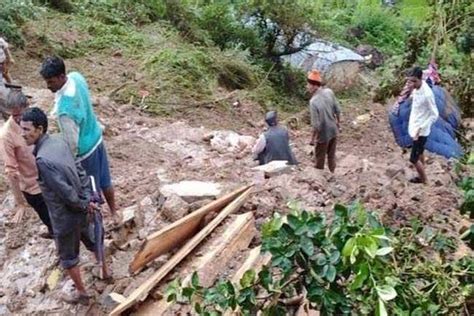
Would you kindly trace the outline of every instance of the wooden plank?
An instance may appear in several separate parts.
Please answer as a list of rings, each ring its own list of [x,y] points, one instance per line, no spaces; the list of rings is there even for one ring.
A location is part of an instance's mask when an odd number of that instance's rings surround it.
[[[244,262],[238,270],[237,270],[232,278],[232,282],[238,289],[240,286],[240,279],[243,277],[244,273],[250,269],[254,269],[255,273],[257,274],[261,271],[262,267],[270,263],[271,257],[270,253],[261,254],[261,246],[259,246],[254,248],[249,252],[248,256]],[[224,312],[224,316],[232,316],[241,314],[238,307],[235,311],[229,311]]]
[[[199,276],[200,284],[205,287],[212,286],[218,275],[224,269],[235,254],[239,251],[247,248],[256,233],[255,222],[254,216],[252,212],[248,212],[236,217],[236,218],[219,238],[218,244],[200,258],[193,270],[197,271]],[[183,280],[184,284],[186,285],[190,284],[192,272],[187,278]]]
[[[172,258],[168,261],[146,281],[135,290],[130,295],[127,299],[113,310],[110,315],[119,315],[132,306],[140,301],[145,300],[151,290],[181,261],[205,238],[221,223],[223,219],[240,208],[244,203],[250,194],[252,188],[250,187],[228,205],[206,226],[187,242],[179,251],[174,254]]]
[[[137,253],[129,266],[129,271],[133,273],[137,272],[148,263],[165,253],[180,245],[196,233],[203,218],[208,214],[215,211],[219,211],[223,208],[248,188],[250,186],[244,186],[210,203],[191,213],[159,231],[154,233],[147,237],[141,248]]]
[[[253,213],[250,212],[237,216],[227,227],[223,234],[218,236],[211,245],[204,255],[199,258],[182,273],[187,275],[182,282],[183,286],[189,286],[194,270],[198,274],[201,285],[205,287],[212,286],[217,278],[220,272],[224,270],[237,252],[247,248],[256,233],[255,222]],[[134,314],[138,316],[153,315],[175,315],[180,314],[185,315],[190,306],[183,306],[179,305],[175,306],[167,301],[166,296],[160,300],[143,306]]]
[[[264,265],[266,265],[270,262],[271,258],[271,254],[269,253],[261,254],[261,246],[259,246],[254,248],[250,251],[248,256],[245,261],[242,265],[235,273],[231,281],[235,284],[239,284],[240,280],[243,276],[246,271],[252,269],[258,274]]]

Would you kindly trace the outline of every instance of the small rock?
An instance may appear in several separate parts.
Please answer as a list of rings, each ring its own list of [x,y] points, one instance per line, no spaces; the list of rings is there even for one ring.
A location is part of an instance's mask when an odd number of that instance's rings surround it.
[[[255,185],[263,185],[265,182],[265,172],[260,170],[255,170],[257,171],[254,171],[251,177],[248,177],[252,179],[252,183]]]
[[[135,214],[138,208],[137,204],[124,209],[122,213],[122,224],[125,224],[130,222],[134,220],[135,218]]]
[[[128,266],[128,262],[132,259],[134,254],[130,252],[122,251],[118,251],[112,258],[112,262],[110,266],[114,276],[117,279],[121,279],[129,276]]]
[[[147,196],[140,201],[140,206],[144,207],[145,206],[149,206],[153,205],[153,199],[149,196]]]
[[[403,174],[404,170],[403,167],[400,167],[396,165],[390,165],[386,168],[385,172],[386,176],[390,177],[388,178],[393,178],[398,174]]]
[[[30,289],[27,289],[24,294],[28,297],[33,298],[36,296],[36,292]]]
[[[343,195],[347,190],[347,188],[345,186],[341,185],[336,185],[336,187],[331,190],[331,195],[332,193],[333,197],[337,198]]]
[[[7,212],[11,210],[15,207],[15,204],[14,197],[11,191],[9,191],[6,196],[1,205],[2,211],[3,212]]]
[[[146,239],[146,238],[148,235],[149,234],[147,229],[145,228],[143,228],[139,230],[138,234],[139,239],[143,240]]]
[[[110,309],[114,308],[115,307],[126,299],[123,295],[114,292],[107,295],[106,295],[102,301],[102,305],[107,308]]]
[[[354,125],[367,123],[370,119],[371,117],[370,113],[368,113],[361,115],[357,116],[354,122],[353,123]]]
[[[342,157],[338,163],[338,167],[336,169],[336,174],[347,175],[345,174],[352,173],[358,173],[363,170],[363,166],[362,159],[360,159],[360,157],[350,154],[345,155],[342,153],[339,155]]]
[[[194,211],[214,201],[211,199],[205,199],[203,200],[199,200],[189,204],[189,209],[190,211]]]
[[[139,246],[140,248],[141,242],[139,240],[135,239],[134,239],[130,241],[129,240],[129,245],[132,251],[133,250],[138,250]]]
[[[384,63],[384,57],[382,53],[376,48],[372,46],[364,44],[365,45],[359,45],[356,49],[355,51],[359,54],[365,57],[369,57],[366,60],[366,64],[367,64],[369,68],[373,69],[380,66]]]
[[[164,217],[168,220],[173,222],[183,217],[188,214],[189,208],[189,204],[179,196],[175,194],[171,194],[165,201],[162,209],[162,213]]]
[[[56,287],[62,275],[61,270],[57,268],[55,268],[48,277],[46,282],[48,286],[49,290],[54,290]]]
[[[116,250],[115,244],[114,240],[110,239],[105,239],[104,242],[104,247],[106,256],[110,256],[113,255]]]

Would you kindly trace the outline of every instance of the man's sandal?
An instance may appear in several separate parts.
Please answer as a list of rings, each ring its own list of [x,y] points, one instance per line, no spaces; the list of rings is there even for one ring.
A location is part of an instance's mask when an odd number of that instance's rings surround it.
[[[64,296],[60,298],[65,302],[69,304],[74,305],[80,304],[83,305],[88,306],[90,302],[91,296],[90,296],[86,294],[74,294],[72,295],[64,295]]]
[[[46,239],[52,239],[55,237],[49,232],[43,232],[39,234],[40,237]]]
[[[423,183],[421,179],[422,178],[416,177],[414,177],[410,179],[409,182],[412,183],[419,184]]]

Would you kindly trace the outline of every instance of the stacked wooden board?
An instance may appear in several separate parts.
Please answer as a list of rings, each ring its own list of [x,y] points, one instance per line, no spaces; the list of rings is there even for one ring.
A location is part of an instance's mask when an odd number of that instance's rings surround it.
[[[181,219],[159,231],[147,237],[142,246],[133,259],[129,267],[130,273],[137,273],[149,263],[163,254],[176,250],[172,257],[139,286],[127,297],[121,297],[119,305],[114,308],[109,315],[119,315],[133,308],[135,313],[145,315],[159,315],[172,314],[170,305],[163,299],[154,302],[149,298],[146,304],[142,304],[160,283],[171,271],[175,271],[181,262],[189,256],[192,262],[191,267],[179,276],[188,282],[193,271],[197,272],[203,285],[208,286],[212,285],[218,276],[220,270],[224,270],[234,254],[247,248],[252,240],[256,233],[254,215],[250,212],[235,216],[229,219],[227,224],[221,231],[206,253],[201,255],[192,253],[229,215],[236,212],[245,202],[251,193],[252,186],[245,186],[228,194],[189,214]],[[206,215],[216,213],[214,218],[208,224],[202,225]],[[256,258],[255,251],[250,253]]]

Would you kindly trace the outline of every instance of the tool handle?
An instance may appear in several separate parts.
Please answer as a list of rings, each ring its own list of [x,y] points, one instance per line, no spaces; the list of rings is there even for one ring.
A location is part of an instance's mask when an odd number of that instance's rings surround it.
[[[95,185],[95,180],[94,176],[89,176],[91,182],[92,190],[95,193],[97,193],[96,184]]]
[[[91,183],[92,188],[92,192],[91,201],[101,204],[101,198],[98,192],[97,193],[97,189],[94,176],[89,176]]]

